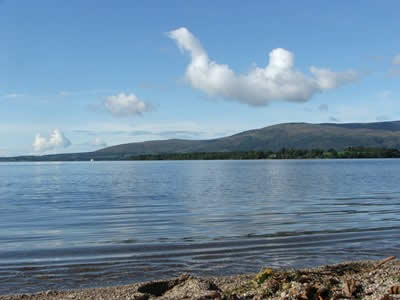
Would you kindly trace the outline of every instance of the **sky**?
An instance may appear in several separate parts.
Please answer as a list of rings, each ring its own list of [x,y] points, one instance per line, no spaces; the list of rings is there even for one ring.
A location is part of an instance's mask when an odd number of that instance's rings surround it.
[[[338,123],[400,120],[400,1],[343,1],[235,1],[131,1],[75,0],[65,1],[43,0],[34,1],[0,0],[0,156],[8,156],[91,151],[116,144],[173,138],[200,139],[218,138],[243,131],[285,122]]]

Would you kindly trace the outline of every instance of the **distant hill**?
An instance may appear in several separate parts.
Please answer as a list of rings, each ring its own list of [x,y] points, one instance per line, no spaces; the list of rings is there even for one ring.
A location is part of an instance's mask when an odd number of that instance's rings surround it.
[[[132,155],[168,153],[213,152],[253,151],[269,150],[276,151],[282,148],[311,149],[315,148],[326,149],[333,148],[337,150],[341,150],[350,146],[400,148],[400,121],[392,122],[362,123],[335,124],[337,123],[312,124],[304,123],[288,123],[269,126],[264,128],[246,131],[230,136],[222,138],[209,140],[184,140],[176,139],[125,144],[109,147],[96,151],[96,153],[128,153]]]
[[[265,150],[277,151],[283,148],[306,149],[334,149],[339,151],[351,146],[357,146],[400,149],[400,121],[392,121],[390,122],[360,123],[349,123],[345,124],[329,123],[316,124],[302,123],[285,123],[242,132],[231,136],[208,140],[191,140],[175,139],[141,142],[124,144],[108,147],[94,152],[37,156],[28,156],[12,158],[3,158],[2,161],[8,160],[88,160],[92,158],[96,160],[104,160],[123,159],[133,156],[145,154],[178,153],[209,152],[267,151]]]

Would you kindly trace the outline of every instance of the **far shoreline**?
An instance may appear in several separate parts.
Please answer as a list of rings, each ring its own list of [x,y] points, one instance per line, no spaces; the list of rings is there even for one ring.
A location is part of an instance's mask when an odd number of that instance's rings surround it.
[[[367,161],[378,160],[382,161],[389,160],[398,160],[398,158],[393,158],[371,157],[369,158],[276,158],[254,159],[195,159],[134,159],[112,160],[48,160],[18,160],[14,161],[0,160],[0,164],[17,163],[81,163],[88,163],[111,162],[194,162],[229,161],[254,161],[252,162],[261,161]]]
[[[263,150],[257,151],[215,152],[187,152],[147,154],[116,153],[106,154],[96,152],[61,154],[52,154],[37,156],[0,157],[0,162],[47,162],[86,161],[90,162],[101,161],[181,161],[200,160],[204,161],[215,160],[288,160],[299,159],[303,160],[320,159],[389,159],[400,158],[400,150],[395,148],[381,148],[359,147],[348,147],[342,150],[328,149],[329,150],[319,149],[305,149],[283,148],[278,151]]]

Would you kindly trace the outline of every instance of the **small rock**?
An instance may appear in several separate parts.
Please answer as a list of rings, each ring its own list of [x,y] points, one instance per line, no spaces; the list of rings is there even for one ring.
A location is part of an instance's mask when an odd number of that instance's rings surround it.
[[[357,285],[355,280],[351,278],[350,279],[346,279],[344,282],[344,293],[346,296],[351,298],[352,297],[355,295],[357,289]]]
[[[331,293],[329,289],[325,287],[320,287],[322,288],[319,288],[317,292],[318,300],[325,300],[330,298],[330,295]]]
[[[138,293],[140,292],[133,294],[131,298],[133,300],[148,300],[150,296],[148,295],[150,294],[146,294],[140,293]]]
[[[379,299],[381,300],[393,300],[394,298],[387,294],[386,294],[381,298]]]
[[[305,275],[302,275],[298,281],[299,282],[303,284],[306,283],[308,283],[313,280],[309,277]]]
[[[162,295],[163,299],[197,299],[201,300],[208,299],[221,299],[221,292],[219,288],[212,282],[208,280],[194,277],[191,277],[186,280],[176,285],[172,288],[168,290]]]
[[[388,292],[390,293],[388,294],[396,294],[396,295],[400,294],[400,285],[393,285],[395,286],[391,286]]]
[[[331,278],[329,278],[329,284],[332,285],[336,285],[340,283],[341,282],[337,279],[333,277]]]

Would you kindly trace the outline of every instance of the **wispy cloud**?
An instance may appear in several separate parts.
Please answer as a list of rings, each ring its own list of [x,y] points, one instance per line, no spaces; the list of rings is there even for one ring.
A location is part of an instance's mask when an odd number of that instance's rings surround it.
[[[11,157],[23,155],[27,155],[27,153],[26,149],[12,148],[0,148],[0,157]]]
[[[154,135],[154,132],[145,130],[134,130],[127,133],[131,136],[135,136],[150,135]]]
[[[319,105],[318,109],[321,111],[325,112],[329,111],[329,106],[326,104],[323,104]]]
[[[4,97],[7,98],[11,99],[14,98],[18,98],[26,96],[24,94],[16,93],[7,93],[9,94],[5,94]]]
[[[394,56],[392,60],[392,64],[395,65],[400,65],[400,54],[399,54],[395,56]]]
[[[129,135],[134,136],[149,136],[149,135],[167,138],[188,138],[190,139],[200,137],[204,135],[205,135],[205,133],[201,131],[191,130],[171,130],[161,131],[157,130],[153,131],[139,130],[136,130],[129,132]]]
[[[209,59],[208,55],[197,38],[187,29],[183,27],[169,32],[168,36],[175,41],[181,50],[189,52],[191,56],[191,61],[186,70],[185,77],[194,89],[198,89],[210,95],[221,97],[225,99],[237,101],[255,106],[261,106],[266,105],[272,101],[281,100],[297,102],[304,102],[310,100],[316,93],[336,88],[345,84],[356,81],[359,77],[358,71],[350,70],[339,72],[335,72],[325,68],[320,68],[312,66],[309,70],[312,76],[307,75],[295,69],[294,64],[294,54],[287,50],[280,48],[275,49],[270,52],[268,65],[264,68],[254,67],[249,73],[237,75],[228,65],[220,64]]]
[[[0,157],[7,156],[9,156],[12,151],[11,151],[7,148],[0,148]]]
[[[387,72],[387,76],[390,77],[396,77],[400,76],[400,66],[396,65],[398,66],[395,66]]]
[[[91,145],[95,146],[96,147],[105,147],[107,146],[107,142],[102,139],[98,137],[97,137],[92,141]]]
[[[379,121],[386,121],[390,120],[390,117],[386,115],[380,115],[376,117],[376,120]]]
[[[114,92],[114,90],[108,89],[94,89],[92,90],[79,90],[75,91],[71,90],[63,90],[58,92],[59,95],[62,96],[68,96],[87,95],[92,95],[108,93]]]
[[[76,129],[74,130],[72,130],[72,132],[77,134],[92,135],[96,135],[96,132],[90,130],[86,130]]]
[[[339,119],[333,116],[330,116],[329,119],[330,122],[341,122]]]
[[[393,93],[391,92],[393,91],[388,90],[385,90],[378,92],[376,95],[377,98],[380,99],[387,100],[385,99],[390,99]]]
[[[139,84],[139,87],[145,89],[160,91],[166,91],[172,89],[176,84],[176,82],[170,83],[166,82],[162,83],[158,83],[147,81],[146,81]]]
[[[252,129],[248,127],[238,127],[238,124],[200,124],[190,121],[183,121],[172,123],[167,122],[157,123],[150,123],[138,125],[114,122],[110,123],[94,123],[82,125],[85,129],[76,128],[69,128],[69,132],[79,136],[80,141],[81,140],[93,139],[100,136],[106,140],[108,145],[114,144],[116,140],[121,143],[150,140],[175,138],[196,139],[206,139],[220,137],[240,132],[240,131]]]
[[[172,130],[168,131],[162,131],[158,133],[161,137],[162,136],[170,138],[172,137],[173,138],[177,137],[188,138],[200,137],[205,134],[203,133],[205,132],[198,131],[180,130]]]
[[[393,56],[391,63],[392,61],[392,68],[387,72],[387,76],[391,77],[395,77],[400,76],[400,54]]]

